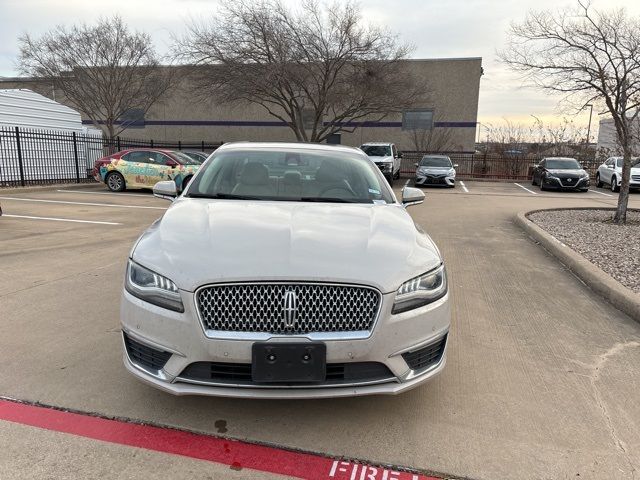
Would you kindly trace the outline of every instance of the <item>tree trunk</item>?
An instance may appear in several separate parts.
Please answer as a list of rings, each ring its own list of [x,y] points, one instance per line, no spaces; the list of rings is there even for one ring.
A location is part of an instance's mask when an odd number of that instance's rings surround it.
[[[629,197],[631,162],[631,151],[628,145],[623,145],[623,157],[622,180],[618,200],[617,208],[613,220],[615,224],[625,224]]]

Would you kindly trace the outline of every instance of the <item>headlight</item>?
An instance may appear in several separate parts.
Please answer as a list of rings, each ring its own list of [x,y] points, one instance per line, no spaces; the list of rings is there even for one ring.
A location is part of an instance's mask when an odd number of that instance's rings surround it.
[[[587,172],[583,172],[581,175],[581,178],[587,178],[587,179],[589,178],[589,174]]]
[[[125,288],[131,295],[155,305],[175,311],[180,312],[184,312],[184,307],[177,286],[169,279],[139,265],[133,261],[129,260],[126,273]]]
[[[446,271],[443,263],[435,269],[420,276],[414,278],[402,284],[396,293],[395,301],[392,310],[392,314],[404,312],[433,302],[443,297],[447,292],[447,286]]]
[[[449,176],[455,176],[456,174],[456,173],[455,169],[451,168],[453,169],[450,169],[449,173],[448,171]]]

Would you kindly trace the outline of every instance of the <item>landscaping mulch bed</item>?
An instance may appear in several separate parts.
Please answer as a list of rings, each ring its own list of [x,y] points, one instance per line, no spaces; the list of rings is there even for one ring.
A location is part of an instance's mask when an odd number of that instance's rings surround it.
[[[530,214],[528,218],[559,240],[570,247],[634,292],[640,293],[640,210],[629,210],[627,214],[627,225],[617,225],[610,222],[614,211],[608,210],[568,210],[541,211]]]

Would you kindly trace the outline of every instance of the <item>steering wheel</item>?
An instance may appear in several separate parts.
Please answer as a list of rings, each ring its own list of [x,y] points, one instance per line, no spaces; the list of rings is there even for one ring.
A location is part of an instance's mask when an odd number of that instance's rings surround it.
[[[318,194],[318,197],[322,197],[327,191],[334,190],[341,190],[349,193],[349,195],[355,197],[355,193],[351,188],[344,185],[336,184],[334,185],[330,185],[321,190]]]

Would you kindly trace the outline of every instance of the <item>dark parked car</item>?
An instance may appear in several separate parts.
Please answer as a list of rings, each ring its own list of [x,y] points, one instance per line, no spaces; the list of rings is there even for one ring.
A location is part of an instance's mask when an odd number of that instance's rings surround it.
[[[202,163],[210,156],[206,153],[201,151],[193,150],[181,150],[180,152],[183,154],[187,155],[192,159],[197,162]]]
[[[549,157],[541,160],[533,169],[532,181],[532,185],[539,185],[541,190],[553,189],[562,190],[578,190],[584,192],[588,191],[590,183],[589,175],[581,166],[576,159],[561,157]]]

